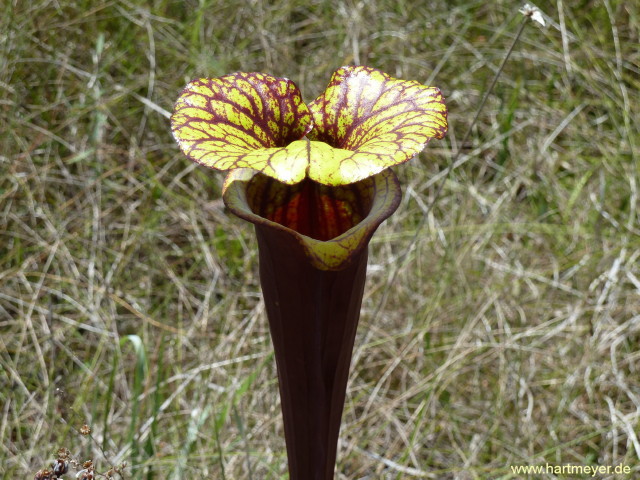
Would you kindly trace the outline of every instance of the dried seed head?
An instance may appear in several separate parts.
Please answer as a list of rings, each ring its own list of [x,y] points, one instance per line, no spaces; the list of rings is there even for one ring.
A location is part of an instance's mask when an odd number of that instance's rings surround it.
[[[546,26],[544,15],[538,7],[531,4],[527,3],[518,11],[525,16],[538,23],[542,26]]]
[[[70,456],[70,452],[68,449],[64,448],[60,448],[57,452],[57,458],[60,460],[69,460]]]
[[[90,426],[85,424],[86,425],[82,425],[79,430],[80,434],[86,436],[91,434],[91,430]]]
[[[53,480],[54,476],[53,477],[53,472],[47,469],[44,469],[37,472],[34,477],[34,480]]]

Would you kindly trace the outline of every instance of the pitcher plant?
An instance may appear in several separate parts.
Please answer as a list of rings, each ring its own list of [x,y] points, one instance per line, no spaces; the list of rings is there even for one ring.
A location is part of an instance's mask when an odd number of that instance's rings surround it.
[[[276,359],[290,480],[326,480],[333,479],[338,438],[353,347],[365,283],[368,244],[377,227],[397,209],[402,194],[397,177],[389,167],[406,162],[422,150],[432,138],[443,138],[447,129],[447,110],[440,90],[413,81],[398,80],[376,69],[362,66],[344,66],[335,71],[325,92],[307,105],[294,81],[261,73],[235,73],[217,78],[200,78],[189,83],[178,98],[171,120],[173,135],[187,158],[208,167],[229,172],[223,186],[223,202],[234,214],[254,224],[258,244],[260,280]]]

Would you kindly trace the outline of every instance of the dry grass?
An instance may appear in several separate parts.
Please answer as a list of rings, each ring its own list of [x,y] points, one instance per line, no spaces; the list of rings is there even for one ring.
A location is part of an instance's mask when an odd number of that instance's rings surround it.
[[[639,8],[621,1],[539,4],[554,24],[545,29],[529,24],[466,146],[459,143],[522,18],[511,3],[383,1],[194,1],[35,1],[7,0],[0,23],[0,470],[5,478],[30,478],[63,445],[80,459],[93,458],[101,470],[127,460],[127,478],[285,478],[286,466],[275,369],[257,277],[256,246],[251,227],[225,212],[219,200],[221,175],[190,164],[174,145],[166,116],[184,83],[197,75],[214,76],[238,70],[264,71],[294,79],[309,101],[322,90],[333,68],[349,63],[362,63],[441,87],[449,101],[450,135],[398,170],[406,190],[402,206],[373,239],[367,286],[339,448],[338,479],[423,478],[454,479],[527,478],[511,474],[511,465],[629,465],[632,479],[640,474],[640,228],[638,209],[639,169]],[[455,150],[464,149],[432,210],[426,212]],[[84,421],[92,426],[92,440],[75,433]]]

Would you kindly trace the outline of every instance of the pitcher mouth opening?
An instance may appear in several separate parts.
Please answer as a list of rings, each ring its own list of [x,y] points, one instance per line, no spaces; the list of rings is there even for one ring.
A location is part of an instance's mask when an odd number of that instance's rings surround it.
[[[325,186],[308,179],[290,186],[250,169],[235,169],[227,176],[223,189],[223,199],[226,205],[233,213],[255,225],[256,230],[261,232],[283,248],[290,249],[292,254],[299,248],[315,268],[322,270],[342,270],[367,246],[371,237],[380,224],[394,212],[400,203],[401,191],[398,179],[390,169],[352,184],[335,187]]]
[[[361,222],[371,211],[374,191],[372,178],[368,178],[349,185],[339,186],[327,186],[316,182],[307,178],[294,185],[288,185],[261,174],[256,174],[247,185],[247,201],[253,213],[315,240],[326,241],[336,238]]]

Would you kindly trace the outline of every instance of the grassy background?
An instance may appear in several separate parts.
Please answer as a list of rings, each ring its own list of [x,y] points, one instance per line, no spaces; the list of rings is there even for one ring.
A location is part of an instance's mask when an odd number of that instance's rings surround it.
[[[640,230],[638,208],[640,8],[631,1],[561,1],[538,4],[553,23],[545,29],[529,24],[465,146],[461,140],[521,21],[517,3],[476,1],[274,1],[5,0],[0,18],[0,468],[3,478],[31,478],[64,445],[79,459],[93,458],[101,471],[127,460],[127,478],[285,479],[286,461],[274,363],[257,276],[256,243],[250,226],[227,213],[220,201],[221,174],[190,164],[173,143],[166,115],[187,80],[237,71],[263,71],[295,80],[308,101],[322,91],[335,67],[358,62],[442,88],[450,110],[450,132],[411,162],[396,169],[405,187],[401,209],[379,230],[372,243],[369,276],[343,420],[336,479],[422,478],[457,479],[512,478],[510,465],[576,464],[629,466],[635,479],[640,473]],[[421,223],[446,168],[459,148],[463,150],[433,209]],[[92,426],[92,440],[75,432],[85,421]]]

